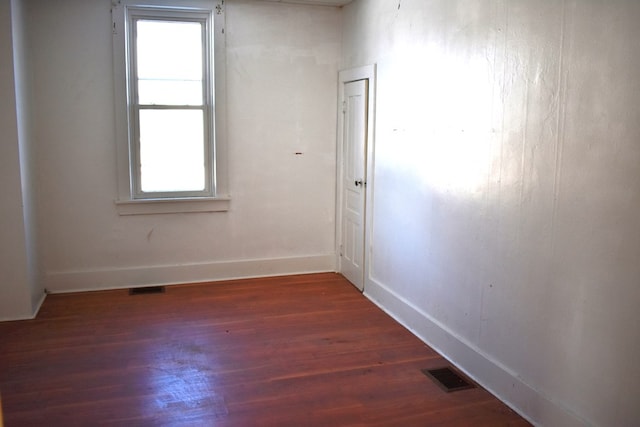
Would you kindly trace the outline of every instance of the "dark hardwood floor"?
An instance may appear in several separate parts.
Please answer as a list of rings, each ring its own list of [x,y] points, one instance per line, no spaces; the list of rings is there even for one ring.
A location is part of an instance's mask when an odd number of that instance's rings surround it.
[[[481,387],[447,394],[420,371],[445,365],[445,360],[375,306],[339,275],[330,273],[167,287],[162,294],[130,295],[126,290],[49,296],[36,320],[0,323],[0,381],[5,427],[24,426],[349,426],[524,426],[529,424]]]

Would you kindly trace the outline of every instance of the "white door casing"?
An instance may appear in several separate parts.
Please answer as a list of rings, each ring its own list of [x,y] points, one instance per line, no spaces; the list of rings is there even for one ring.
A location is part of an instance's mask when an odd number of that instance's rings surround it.
[[[365,244],[364,240],[366,221],[366,190],[367,102],[368,80],[364,79],[344,83],[344,98],[342,102],[342,109],[343,119],[342,123],[341,178],[340,186],[341,192],[341,222],[340,259],[341,273],[360,290],[364,290],[364,278]]]
[[[338,270],[360,290],[364,292],[368,280],[371,263],[369,258],[372,242],[373,212],[374,150],[376,64],[345,70],[339,72],[338,120],[337,173],[336,248]]]

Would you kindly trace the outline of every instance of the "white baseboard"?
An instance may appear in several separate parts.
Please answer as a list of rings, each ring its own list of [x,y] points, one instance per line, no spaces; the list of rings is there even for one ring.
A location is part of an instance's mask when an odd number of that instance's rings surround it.
[[[365,286],[364,295],[467,375],[533,424],[541,426],[552,426],[577,427],[589,424],[559,404],[554,402],[524,382],[519,376],[462,338],[456,335],[442,324],[388,287],[369,277]]]
[[[0,322],[18,321],[25,320],[31,320],[35,318],[35,315],[19,315],[17,316],[4,316],[0,317]]]
[[[336,264],[335,254],[331,254],[297,257],[262,259],[226,261],[205,263],[145,266],[126,268],[111,268],[77,271],[64,271],[47,273],[45,284],[48,293],[63,293],[127,288],[147,286],[180,284],[274,276],[335,271]]]
[[[42,294],[36,304],[33,308],[32,316],[31,319],[37,318],[36,317],[46,298],[47,294],[44,292],[42,292]]]
[[[0,322],[13,321],[26,320],[30,320],[34,319],[37,315],[46,297],[46,293],[43,293],[36,304],[32,309],[31,313],[21,315],[13,316],[0,316]]]

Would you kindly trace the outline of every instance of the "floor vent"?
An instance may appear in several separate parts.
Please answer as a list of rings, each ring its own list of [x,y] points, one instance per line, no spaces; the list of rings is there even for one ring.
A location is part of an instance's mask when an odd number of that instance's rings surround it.
[[[130,288],[129,290],[129,294],[132,295],[140,295],[153,294],[164,293],[165,291],[165,287],[163,286],[147,286],[149,287]]]
[[[475,386],[473,383],[462,376],[450,367],[442,367],[444,368],[428,369],[423,369],[422,372],[431,379],[446,392],[451,392],[474,388]]]

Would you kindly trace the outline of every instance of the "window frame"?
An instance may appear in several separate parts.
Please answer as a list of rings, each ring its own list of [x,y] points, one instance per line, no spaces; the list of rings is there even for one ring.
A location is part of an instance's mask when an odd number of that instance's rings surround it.
[[[112,2],[112,25],[113,39],[117,160],[118,196],[115,202],[120,215],[190,212],[228,211],[230,199],[227,192],[226,110],[224,8],[224,1],[200,0],[120,0]],[[139,130],[136,111],[140,106],[131,100],[137,99],[133,82],[135,76],[134,51],[133,24],[137,19],[146,19],[206,22],[204,46],[205,54],[203,69],[212,77],[206,85],[202,107],[205,115],[204,126],[209,128],[209,139],[205,142],[208,167],[205,191],[148,192],[144,193],[140,190],[139,173],[139,147],[136,134]]]
[[[215,190],[215,156],[214,143],[215,121],[212,113],[215,107],[213,100],[214,96],[213,81],[214,80],[211,37],[213,24],[210,11],[205,11],[189,9],[170,9],[151,7],[127,7],[128,31],[130,35],[127,39],[130,65],[128,69],[129,100],[128,104],[130,129],[130,163],[133,193],[133,199],[177,198],[192,197],[212,197]],[[143,104],[139,100],[139,77],[138,72],[137,25],[138,21],[184,22],[192,22],[202,24],[201,36],[202,40],[202,105]],[[201,111],[203,119],[203,125],[204,189],[199,191],[142,191],[141,153],[140,139],[141,125],[141,115],[143,110],[194,110]]]

